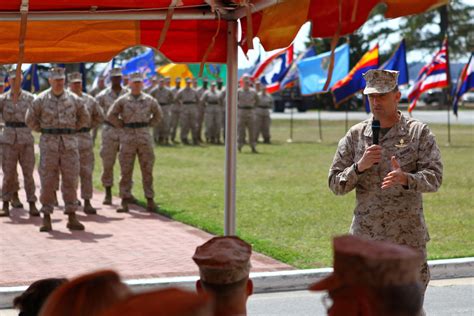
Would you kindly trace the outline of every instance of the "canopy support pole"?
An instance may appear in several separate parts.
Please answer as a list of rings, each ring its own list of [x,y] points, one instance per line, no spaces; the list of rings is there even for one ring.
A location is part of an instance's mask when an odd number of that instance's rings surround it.
[[[237,36],[237,21],[228,21],[227,40],[227,73],[226,94],[225,147],[226,158],[225,161],[225,184],[224,235],[228,236],[236,234],[236,173],[237,151],[237,69],[238,65]]]

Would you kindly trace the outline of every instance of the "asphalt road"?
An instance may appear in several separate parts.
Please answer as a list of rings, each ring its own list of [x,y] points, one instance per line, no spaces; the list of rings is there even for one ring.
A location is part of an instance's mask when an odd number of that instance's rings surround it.
[[[448,115],[447,111],[441,111],[437,110],[433,111],[423,111],[415,109],[412,114],[413,117],[428,124],[433,123],[446,124],[448,119]],[[450,112],[450,118],[451,124],[474,125],[474,110],[460,110],[457,117]],[[346,120],[346,112],[342,111],[341,112],[321,111],[321,120]],[[318,120],[318,111],[311,111],[299,113],[295,109],[293,113],[293,118],[297,120]],[[364,112],[348,112],[348,119],[360,121],[367,119],[370,116]],[[285,113],[272,113],[271,115],[272,119],[291,119],[291,109],[286,109]],[[408,113],[402,109],[402,113],[406,114]]]
[[[461,278],[459,279],[452,279],[431,281],[426,295],[424,308],[428,316],[470,316],[474,315],[474,278]],[[295,316],[326,315],[322,302],[323,295],[306,291],[294,291],[292,292],[284,292],[260,294],[256,294],[251,296],[248,303],[248,316]],[[9,316],[18,315],[17,311],[11,309],[7,310],[0,310],[0,316]]]
[[[424,308],[427,316],[453,316],[457,315],[470,316],[474,315],[474,278],[464,278],[460,279],[455,279],[431,281],[426,294]],[[253,316],[295,316],[326,315],[322,301],[323,295],[306,291],[296,291],[292,292],[286,292],[259,294],[253,295],[248,302],[248,315]]]

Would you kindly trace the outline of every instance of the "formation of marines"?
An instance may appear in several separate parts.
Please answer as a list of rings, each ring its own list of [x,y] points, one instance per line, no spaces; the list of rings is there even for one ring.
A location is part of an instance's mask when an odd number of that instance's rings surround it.
[[[84,230],[84,225],[76,218],[76,212],[80,205],[85,214],[96,214],[97,210],[91,203],[93,193],[94,145],[99,127],[101,131],[100,155],[102,164],[101,181],[105,191],[104,205],[112,205],[112,189],[114,185],[114,166],[118,158],[121,172],[119,187],[121,202],[118,212],[129,212],[129,205],[138,202],[132,194],[134,161],[137,156],[140,165],[144,194],[147,200],[147,210],[153,213],[158,207],[154,201],[153,178],[154,153],[153,144],[166,146],[177,143],[178,129],[181,143],[185,145],[198,145],[204,142],[211,144],[222,144],[225,137],[225,89],[221,79],[211,83],[204,77],[202,86],[198,88],[196,79],[186,78],[182,88],[180,78],[175,78],[175,87],[171,88],[171,79],[153,77],[151,87],[144,89],[142,73],[133,73],[125,77],[119,67],[110,70],[110,85],[106,87],[105,78],[100,76],[96,87],[88,94],[83,91],[82,74],[75,71],[66,75],[64,68],[50,68],[49,77],[50,88],[36,96],[21,89],[15,104],[12,90],[0,95],[0,118],[4,121],[3,134],[0,140],[0,155],[3,173],[1,193],[3,204],[0,216],[10,216],[10,207],[23,208],[18,196],[19,188],[17,166],[21,166],[30,216],[44,216],[40,232],[52,231],[51,215],[57,203],[56,191],[61,191],[68,220],[67,227],[72,230]],[[250,77],[243,77],[243,87],[238,90],[238,107],[239,151],[247,142],[255,154],[258,135],[262,134],[265,143],[270,143],[270,112],[273,107],[273,100],[258,83],[252,89]],[[40,133],[39,150],[40,154],[39,171],[41,186],[39,198],[41,205],[39,212],[36,203],[35,183],[33,175],[35,160],[33,131]],[[16,69],[8,73],[10,86],[14,85],[16,79]],[[3,92],[5,78],[1,77],[0,87]],[[77,192],[80,183],[80,202]]]

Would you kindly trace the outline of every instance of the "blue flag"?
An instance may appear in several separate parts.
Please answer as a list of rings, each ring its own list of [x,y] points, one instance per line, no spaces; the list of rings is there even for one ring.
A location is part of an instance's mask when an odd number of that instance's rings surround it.
[[[473,89],[474,89],[474,53],[472,53],[467,63],[463,68],[460,75],[455,89],[453,92],[453,112],[457,117],[458,111],[458,103],[463,94]]]
[[[146,52],[127,61],[123,67],[122,66],[124,76],[134,72],[141,72],[145,77],[144,83],[145,87],[151,86],[150,78],[154,75],[156,75],[156,72],[154,58],[154,50],[149,48]]]
[[[327,52],[303,60],[297,63],[301,92],[302,95],[309,95],[322,92],[327,79],[331,52]],[[330,84],[328,88],[332,87],[337,82],[345,77],[349,71],[349,44],[344,44],[336,48],[333,75]]]
[[[31,64],[29,68],[23,73],[23,79],[21,85],[21,89],[22,89],[31,93],[33,93],[38,92],[40,88],[39,79],[37,68],[37,64]],[[10,87],[8,83],[8,79],[6,78],[7,82],[6,86],[5,91],[9,91]]]
[[[288,72],[280,84],[280,90],[284,89],[289,85],[295,82],[298,78],[298,74],[297,63],[293,63]],[[307,49],[307,51],[303,53],[298,57],[297,62],[316,55],[315,52],[314,48],[312,46]]]
[[[409,80],[408,70],[406,58],[406,51],[405,40],[403,39],[397,49],[394,53],[380,68],[386,70],[392,70],[399,71],[398,84],[401,85],[408,84]]]

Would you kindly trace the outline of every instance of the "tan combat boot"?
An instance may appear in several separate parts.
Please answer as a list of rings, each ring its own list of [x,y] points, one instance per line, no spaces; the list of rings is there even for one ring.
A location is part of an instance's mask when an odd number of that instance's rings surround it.
[[[106,195],[103,202],[104,205],[111,205],[112,203],[112,196],[111,187],[105,187],[106,191]]]
[[[84,202],[84,207],[83,209],[84,213],[90,215],[97,214],[97,210],[92,206],[89,199],[85,199]]]
[[[147,204],[146,211],[149,212],[154,212],[157,210],[157,206],[154,202],[153,199],[149,198],[148,200],[147,198]]]
[[[259,152],[257,151],[255,146],[252,146],[251,149],[252,149],[252,153],[256,153],[255,154]]]
[[[37,208],[36,207],[35,202],[29,202],[29,215],[33,217],[41,216],[40,215],[40,214]]]
[[[14,192],[12,196],[11,203],[12,207],[15,208],[23,208],[23,205],[19,199],[18,192]]]
[[[121,207],[117,209],[117,212],[120,213],[125,213],[129,212],[128,201],[127,199],[122,199],[121,206]]]
[[[52,230],[51,219],[50,214],[43,214],[43,222],[41,227],[40,228],[40,232],[48,232]]]
[[[9,210],[9,202],[5,201],[3,203],[3,207],[1,211],[0,209],[0,217],[8,217],[10,215]]]
[[[81,230],[81,231],[85,229],[84,225],[80,223],[76,217],[76,215],[75,213],[71,213],[69,214],[68,215],[68,219],[67,228],[71,230]]]

